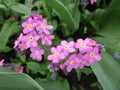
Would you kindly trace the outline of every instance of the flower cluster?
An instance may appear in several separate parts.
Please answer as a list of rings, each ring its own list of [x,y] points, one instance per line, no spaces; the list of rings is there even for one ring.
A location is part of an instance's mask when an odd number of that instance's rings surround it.
[[[69,73],[72,69],[81,68],[81,69],[85,67],[85,66],[89,66],[92,65],[95,61],[99,61],[101,60],[100,51],[100,47],[101,45],[96,43],[95,41],[89,38],[84,39],[86,40],[80,39],[78,39],[76,43],[73,41],[68,42],[64,40],[65,41],[61,41],[61,44],[55,47],[52,47],[51,49],[51,53],[53,53],[48,56],[48,60],[52,61],[52,63],[59,64],[60,64],[60,68],[63,70],[66,69]]]
[[[36,59],[40,61],[42,60],[42,55],[44,54],[44,50],[40,48],[40,46],[38,44],[38,40],[40,39],[42,44],[45,45],[51,45],[52,43],[53,38],[54,40],[54,36],[50,34],[49,29],[50,31],[53,27],[52,25],[48,25],[47,20],[42,17],[41,15],[37,14],[33,14],[29,15],[27,18],[26,16],[26,21],[22,23],[23,31],[15,42],[14,44],[14,48],[17,50],[23,51],[29,48],[30,48],[31,53],[30,56],[31,58]]]
[[[72,41],[68,42],[64,40],[62,41],[61,41],[60,45],[51,48],[51,53],[52,54],[48,55],[48,60],[52,61],[52,65],[51,63],[48,68],[49,68],[51,72],[54,72],[59,70],[58,66],[59,67],[63,70],[66,69],[69,73],[72,69],[81,68],[81,69],[85,67],[85,66],[89,66],[91,65],[96,61],[100,61],[101,59],[100,52],[104,50],[100,48],[104,47],[103,46],[99,44],[98,44],[93,40],[90,38],[86,38],[85,40],[81,39],[78,39],[77,42]],[[38,41],[39,40],[40,40],[42,45],[52,45],[52,41],[54,38],[54,36],[50,34],[49,29],[50,31],[53,27],[52,25],[48,25],[46,19],[42,18],[42,16],[38,14],[31,14],[30,16],[26,17],[26,21],[22,23],[23,31],[17,39],[14,44],[14,48],[17,50],[23,51],[29,48],[30,48],[31,53],[30,56],[31,58],[36,59],[39,61],[43,60],[42,59],[42,55],[46,52],[39,46]]]

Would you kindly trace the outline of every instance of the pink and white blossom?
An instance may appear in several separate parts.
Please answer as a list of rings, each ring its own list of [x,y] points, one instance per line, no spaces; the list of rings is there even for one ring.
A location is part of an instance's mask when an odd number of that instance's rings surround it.
[[[23,31],[24,34],[28,34],[29,32],[34,31],[35,26],[37,25],[35,21],[34,23],[34,20],[32,18],[28,18],[27,21],[22,23]]]
[[[74,46],[75,42],[74,44],[74,41],[70,41],[69,44],[67,41],[63,40],[62,42],[61,40],[61,46],[63,47],[63,51],[66,53],[68,53],[68,54],[76,51],[75,47]]]
[[[36,47],[31,47],[30,50],[31,52],[30,57],[34,59],[38,59],[36,60],[40,61],[42,60],[42,55],[45,53],[43,49],[42,49],[38,46]]]
[[[48,20],[45,19],[37,21],[37,25],[36,28],[40,35],[40,33],[50,34],[49,30],[53,29],[53,26],[52,25],[48,25],[47,22],[47,21]]]
[[[52,55],[51,53],[48,57],[48,60],[53,61],[51,62],[56,63],[61,62],[59,61],[65,58],[65,57],[63,53],[61,48],[63,47],[60,46],[55,47],[57,48],[53,47],[51,49]]]
[[[52,45],[52,40],[54,39],[54,35],[48,34],[49,35],[45,34],[42,34],[41,37],[41,43],[44,45]]]

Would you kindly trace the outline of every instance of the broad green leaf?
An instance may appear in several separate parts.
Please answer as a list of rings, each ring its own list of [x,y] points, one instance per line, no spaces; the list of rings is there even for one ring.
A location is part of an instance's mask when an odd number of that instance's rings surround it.
[[[120,90],[120,77],[119,79],[120,71],[120,64],[114,59],[113,58],[108,52],[104,52],[102,55],[102,60],[99,62],[95,62],[92,66],[92,68],[94,72],[98,79],[98,80],[101,84],[104,90]]]
[[[27,75],[23,73],[19,73],[9,72],[0,72],[0,90],[44,90],[39,84],[30,77]]]
[[[48,4],[50,6],[54,9],[56,13],[62,21],[66,23],[68,26],[66,26],[70,28],[68,29],[66,29],[65,32],[66,35],[70,35],[74,33],[77,28],[77,25],[71,14],[64,4],[57,0],[53,0],[49,1],[51,0],[46,0],[46,1]]]
[[[46,90],[70,90],[69,85],[67,80],[55,81],[43,81],[38,79],[36,80],[38,83],[39,84]]]
[[[103,17],[100,18],[103,19],[99,22],[101,23],[100,28],[101,32],[100,30],[97,34],[110,38],[115,38],[120,39],[120,30],[119,32],[120,28],[120,21],[119,23],[120,19],[120,11],[119,13],[120,9],[120,4],[119,6],[120,0],[112,0],[111,4],[110,5],[104,14]]]
[[[7,46],[6,45],[9,38],[9,37],[19,31],[17,24],[19,22],[15,21],[7,20],[6,21],[3,26],[0,32],[0,40],[1,38],[0,43],[0,53],[2,51],[6,52],[10,50],[11,49]],[[17,29],[18,29],[18,30],[17,31]]]
[[[27,14],[27,15],[31,13],[31,12],[30,8],[22,4],[18,3],[10,3],[9,7],[14,11],[15,11],[22,14]]]
[[[101,24],[99,25],[100,29],[101,30],[96,33],[102,36],[104,37],[95,37],[96,41],[102,44],[105,44],[106,50],[107,51],[102,54],[102,60],[100,62],[96,62],[96,63],[92,65],[92,68],[98,79],[104,90],[120,90],[120,76],[119,78],[120,72],[120,64],[117,60],[113,58],[113,54],[116,54],[114,53],[118,51],[116,50],[120,50],[119,47],[120,49],[120,35],[119,31],[120,27],[120,21],[119,23],[120,17],[120,5],[119,7],[120,0],[112,0],[111,4],[110,5],[107,10],[105,10],[104,14],[100,17],[102,17],[100,21]]]

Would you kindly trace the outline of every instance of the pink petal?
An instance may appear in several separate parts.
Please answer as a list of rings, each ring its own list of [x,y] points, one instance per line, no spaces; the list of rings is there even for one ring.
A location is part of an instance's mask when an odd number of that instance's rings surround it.
[[[61,45],[65,46],[66,45],[68,44],[65,40],[63,41],[61,41]]]
[[[56,52],[56,48],[54,47],[52,47],[51,50],[52,53],[55,53]]]
[[[75,41],[71,41],[71,43],[70,41],[68,45],[71,47],[73,47],[75,43],[73,42]]]
[[[27,28],[27,22],[23,22],[25,23],[22,23],[22,27]]]
[[[47,24],[46,29],[49,30],[53,29],[53,26],[52,25],[48,25]]]
[[[46,42],[43,38],[41,42],[44,46]]]
[[[48,58],[48,60],[51,60],[55,57],[53,55],[49,55]]]

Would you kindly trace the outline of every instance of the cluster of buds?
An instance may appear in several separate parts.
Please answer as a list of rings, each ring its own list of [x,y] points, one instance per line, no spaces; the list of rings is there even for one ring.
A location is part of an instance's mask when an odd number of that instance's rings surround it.
[[[39,38],[41,40],[41,44],[44,45],[51,45],[52,43],[53,38],[54,40],[54,36],[50,34],[49,30],[53,29],[53,26],[52,25],[48,25],[47,22],[48,21],[41,16],[42,15],[36,14],[32,14],[30,15],[27,17],[26,16],[26,21],[22,23],[23,31],[15,42],[14,45],[14,49],[18,50],[23,51],[29,48],[30,48],[31,53],[30,56],[30,57],[39,61],[43,60],[42,59],[42,55],[44,54],[44,50],[40,48],[39,44],[38,43]]]
[[[76,43],[73,41],[68,42],[64,40],[65,41],[61,41],[61,44],[55,47],[52,47],[51,49],[51,53],[53,53],[48,56],[48,60],[52,61],[52,63],[59,64],[61,69],[63,70],[65,69],[69,72],[73,69],[79,68],[81,69],[85,67],[85,66],[89,66],[93,64],[96,61],[100,61],[101,59],[100,53],[100,49],[101,45],[96,43],[95,41],[89,38],[84,39],[86,40],[80,39],[78,39]]]

